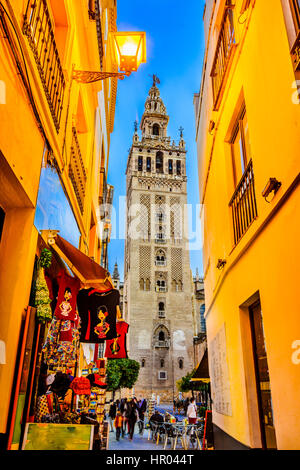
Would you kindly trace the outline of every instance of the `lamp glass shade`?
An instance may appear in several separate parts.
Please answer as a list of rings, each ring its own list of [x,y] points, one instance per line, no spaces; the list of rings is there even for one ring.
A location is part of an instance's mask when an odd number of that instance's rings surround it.
[[[114,52],[118,66],[120,71],[129,72],[136,71],[141,64],[146,62],[146,32],[111,32],[110,35]]]

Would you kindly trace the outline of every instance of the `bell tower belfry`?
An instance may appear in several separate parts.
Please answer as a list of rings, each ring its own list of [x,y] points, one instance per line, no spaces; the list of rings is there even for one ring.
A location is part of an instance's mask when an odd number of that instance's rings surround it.
[[[188,230],[185,207],[187,201],[186,151],[182,128],[179,129],[179,140],[177,144],[168,135],[169,117],[158,88],[159,80],[154,74],[153,82],[145,102],[145,106],[138,132],[138,123],[135,122],[132,145],[129,151],[126,174],[127,208],[127,231],[125,244],[124,283],[125,306],[124,319],[130,323],[129,336],[129,356],[141,364],[138,382],[135,386],[136,397],[140,393],[147,397],[153,393],[159,394],[162,401],[169,401],[177,394],[176,381],[193,369],[193,348],[192,281],[187,234]]]

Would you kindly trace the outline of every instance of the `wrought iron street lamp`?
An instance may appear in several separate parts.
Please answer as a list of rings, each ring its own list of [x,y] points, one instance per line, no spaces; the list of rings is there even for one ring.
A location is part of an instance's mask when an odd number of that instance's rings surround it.
[[[111,50],[113,61],[113,63],[117,64],[120,72],[92,71],[73,70],[73,79],[81,83],[91,83],[111,77],[115,77],[123,80],[125,76],[129,76],[132,72],[137,70],[141,63],[146,63],[146,32],[110,32],[109,35],[108,46]]]

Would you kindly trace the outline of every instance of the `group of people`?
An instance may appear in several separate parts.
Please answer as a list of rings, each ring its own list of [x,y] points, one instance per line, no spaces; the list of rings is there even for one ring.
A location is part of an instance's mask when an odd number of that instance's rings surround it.
[[[142,435],[145,427],[145,414],[147,410],[147,399],[141,399],[139,400],[135,397],[130,400],[126,398],[115,401],[111,400],[108,415],[110,426],[110,431],[113,432],[115,427],[116,435],[116,440],[119,441],[121,436],[123,439],[125,435],[128,435],[130,441],[133,439],[135,429],[135,425],[138,424],[140,434]],[[193,397],[184,401],[185,416],[187,417],[189,424],[196,424],[197,420],[197,406]],[[148,421],[159,424],[164,422],[164,416],[156,409]]]
[[[120,441],[120,437],[124,437],[127,433],[131,441],[133,438],[136,423],[138,423],[139,429],[139,433],[143,434],[144,429],[144,425],[145,413],[147,409],[147,399],[141,399],[139,400],[135,397],[130,400],[126,398],[119,400],[114,401],[116,402],[111,401],[108,416],[110,424],[110,431],[113,432],[113,424],[116,431],[116,440]]]

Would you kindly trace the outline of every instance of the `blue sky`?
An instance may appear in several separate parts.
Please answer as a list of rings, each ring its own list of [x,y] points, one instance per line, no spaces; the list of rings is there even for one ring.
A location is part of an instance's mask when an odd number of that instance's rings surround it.
[[[193,94],[199,92],[204,51],[203,24],[202,20],[205,0],[191,0],[184,5],[180,0],[117,0],[117,25],[119,31],[146,31],[147,43],[147,63],[140,66],[139,70],[123,80],[119,80],[118,85],[114,130],[112,134],[108,175],[108,182],[115,187],[114,206],[117,212],[117,220],[116,235],[119,231],[118,222],[119,216],[118,209],[120,196],[126,196],[126,179],[125,174],[128,154],[128,150],[131,146],[135,120],[140,121],[144,110],[144,104],[153,81],[149,75],[156,74],[160,80],[159,90],[169,115],[168,135],[177,143],[179,139],[179,126],[183,127],[187,151],[188,203],[192,204],[192,217],[190,221],[190,229],[196,231],[196,206],[199,202],[197,159],[195,136],[195,124],[193,102]],[[118,261],[121,279],[123,279],[124,262],[124,240],[117,237],[111,240],[109,247],[109,269],[112,273],[115,261]],[[201,243],[199,249],[190,251],[191,265],[194,274],[197,266],[201,275],[202,266]]]

